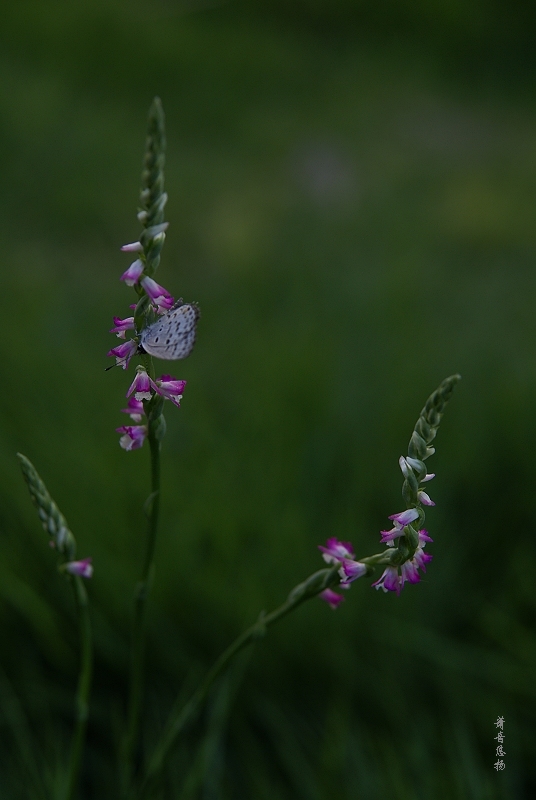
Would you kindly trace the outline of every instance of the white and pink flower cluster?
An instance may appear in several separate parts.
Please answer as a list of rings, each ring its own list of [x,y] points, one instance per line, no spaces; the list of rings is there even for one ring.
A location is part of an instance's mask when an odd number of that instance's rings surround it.
[[[141,258],[137,258],[123,274],[121,278],[127,286],[140,285],[151,301],[153,311],[158,314],[164,314],[174,305],[174,299],[169,292],[150,277],[144,274],[145,265]],[[106,355],[116,358],[116,364],[126,370],[132,357],[138,350],[138,339],[130,339],[124,343],[110,350]],[[114,326],[109,332],[117,334],[118,338],[125,339],[126,330],[135,330],[134,317],[130,316],[125,318],[114,317]],[[151,238],[152,242],[157,242],[164,238],[168,223],[162,223],[146,230],[146,235]],[[143,252],[143,244],[138,241],[121,246],[121,250],[125,252]]]
[[[424,552],[425,543],[433,541],[425,529],[407,531],[408,527],[417,520],[424,518],[424,514],[415,507],[410,507],[404,511],[394,514],[389,517],[393,524],[392,530],[381,532],[381,543],[393,548],[397,539],[412,531],[415,544],[418,541],[413,557],[400,566],[387,566],[378,580],[371,585],[378,589],[385,591],[395,591],[398,596],[406,581],[410,583],[416,583],[420,581],[419,569],[426,573],[426,565],[434,558]],[[325,561],[331,565],[340,565],[339,574],[341,578],[340,587],[347,589],[352,581],[364,575],[367,571],[367,565],[354,559],[352,543],[342,542],[335,538],[329,538],[324,546],[319,546]],[[436,476],[432,473],[425,473],[424,463],[409,457],[401,457],[398,462],[406,479],[410,471],[423,475],[419,483],[427,482]],[[337,608],[345,597],[328,588],[319,594],[320,598],[327,602],[333,609]],[[416,488],[416,501],[418,505],[431,506],[436,505],[424,490]]]
[[[149,376],[144,367],[138,367],[136,376],[127,393],[128,405],[122,411],[128,414],[135,424],[122,426],[116,429],[121,435],[120,446],[127,451],[138,449],[142,446],[148,432],[148,425],[143,423],[145,413],[143,401],[148,401],[155,393],[170,401],[179,408],[186,381],[176,379],[169,375],[162,375],[159,380],[154,380]],[[155,314],[164,314],[174,305],[174,299],[170,293],[150,277],[143,274],[145,266],[141,258],[137,258],[121,276],[127,286],[140,286],[151,301],[150,307]],[[116,365],[126,369],[131,359],[139,351],[138,338],[131,338],[120,345],[111,349],[106,355],[116,358]],[[134,316],[123,318],[113,316],[114,326],[110,331],[122,339],[126,339],[126,331],[135,330]],[[168,223],[163,223],[146,230],[146,234],[155,242],[164,238]],[[143,253],[143,244],[138,241],[122,246],[121,251],[132,253]],[[137,305],[131,305],[132,310]]]
[[[186,380],[177,380],[168,375],[162,375],[159,380],[153,381],[143,367],[138,367],[136,375],[127,393],[128,400],[127,407],[121,410],[130,416],[133,421],[139,424],[121,426],[115,430],[122,435],[120,441],[120,446],[127,451],[138,449],[143,445],[148,431],[147,424],[141,424],[145,413],[143,401],[152,399],[152,390],[157,394],[171,401],[175,406],[179,407],[186,384]]]

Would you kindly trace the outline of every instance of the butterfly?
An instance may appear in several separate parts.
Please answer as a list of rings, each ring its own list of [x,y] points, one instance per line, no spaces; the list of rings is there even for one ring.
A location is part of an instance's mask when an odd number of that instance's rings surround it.
[[[165,360],[176,360],[186,358],[190,353],[194,345],[196,336],[196,326],[200,313],[196,304],[184,304],[181,298],[173,305],[169,311],[155,322],[147,327],[141,332],[138,352],[145,353],[157,358]]]

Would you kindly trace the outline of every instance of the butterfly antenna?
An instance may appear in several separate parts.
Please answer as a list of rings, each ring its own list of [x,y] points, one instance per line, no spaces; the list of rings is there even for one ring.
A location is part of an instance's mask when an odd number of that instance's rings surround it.
[[[115,367],[120,366],[127,360],[126,357],[125,358],[118,360],[116,363],[109,366],[105,368],[105,371],[108,371]]]

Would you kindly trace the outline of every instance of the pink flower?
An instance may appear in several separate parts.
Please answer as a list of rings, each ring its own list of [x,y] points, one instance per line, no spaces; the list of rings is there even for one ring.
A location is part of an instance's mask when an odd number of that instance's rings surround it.
[[[394,527],[389,531],[381,531],[381,542],[387,544],[404,535],[404,528],[419,517],[419,513],[414,507],[405,511],[390,516],[389,519],[393,521]]]
[[[419,512],[414,508],[410,508],[403,512],[392,515],[388,517],[398,527],[404,527],[409,524],[415,520],[419,517]]]
[[[150,298],[158,308],[166,310],[170,309],[173,305],[174,299],[166,289],[155,282],[152,278],[146,276],[141,279],[141,284]]]
[[[433,541],[425,529],[418,531],[419,537],[419,545],[416,550],[412,561],[414,562],[416,566],[424,572],[426,572],[426,564],[430,562],[433,558],[433,556],[425,553],[424,548],[427,542],[433,542]]]
[[[120,279],[124,281],[128,286],[132,286],[136,284],[139,280],[143,272],[144,268],[143,262],[139,259],[136,259],[123,274]]]
[[[418,500],[424,505],[427,506],[435,506],[435,502],[433,502],[429,496],[425,491],[421,490],[420,489],[417,493]]]
[[[397,567],[388,566],[384,571],[378,581],[374,582],[372,586],[381,589],[385,592],[390,591],[396,591],[397,595],[400,595],[401,585],[401,581]]]
[[[413,559],[406,562],[399,568],[401,573],[400,578],[401,588],[403,588],[405,582],[407,581],[414,584],[420,581],[420,577],[418,573],[417,565]]]
[[[69,562],[64,565],[65,570],[74,575],[86,578],[91,578],[93,574],[93,567],[91,563],[92,559],[90,556],[80,561],[73,561]]]
[[[134,317],[129,317],[124,319],[114,316],[114,328],[110,329],[110,333],[116,333],[119,338],[125,339],[125,333],[127,330],[134,329]]]
[[[127,408],[122,409],[122,412],[129,414],[132,420],[137,423],[141,422],[144,414],[144,410],[143,403],[133,397],[128,399]]]
[[[133,355],[137,352],[138,348],[137,342],[131,339],[122,344],[112,349],[107,353],[107,356],[114,356],[116,359],[116,365],[121,365],[125,370],[128,366],[129,362]]]
[[[341,577],[341,582],[343,585],[347,585],[353,581],[363,576],[367,571],[366,565],[361,562],[348,559],[344,559],[341,567],[339,570],[339,574]]]
[[[172,403],[178,407],[180,407],[180,402],[187,382],[184,380],[178,380],[169,375],[162,375],[160,379],[155,382],[150,380],[151,385],[158,394],[172,401]]]
[[[335,592],[332,589],[328,588],[319,593],[318,597],[328,603],[333,610],[336,610],[341,603],[346,599],[341,595]]]
[[[151,390],[150,392],[151,382],[146,370],[142,367],[138,367],[136,375],[127,393],[127,398],[134,392],[135,399],[139,401],[144,400],[151,400]]]
[[[121,251],[126,252],[139,252],[143,251],[143,245],[138,241],[126,244],[121,247]]]
[[[344,543],[333,537],[328,539],[326,543],[326,547],[322,546],[317,547],[322,551],[324,561],[329,564],[341,564],[345,558],[352,559],[354,556],[352,543],[346,542]]]
[[[147,426],[143,425],[135,425],[133,426],[122,426],[116,429],[116,431],[123,434],[120,440],[120,446],[127,451],[138,449],[142,446],[147,434]]]

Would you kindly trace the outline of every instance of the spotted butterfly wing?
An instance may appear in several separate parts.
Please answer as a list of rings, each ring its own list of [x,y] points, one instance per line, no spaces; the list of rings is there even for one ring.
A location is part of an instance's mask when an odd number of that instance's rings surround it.
[[[154,357],[165,360],[176,360],[186,358],[190,353],[195,342],[196,332],[196,324],[199,317],[199,310],[197,306],[192,304],[184,304],[180,299],[165,315],[142,331],[140,339],[140,351],[145,352]]]

